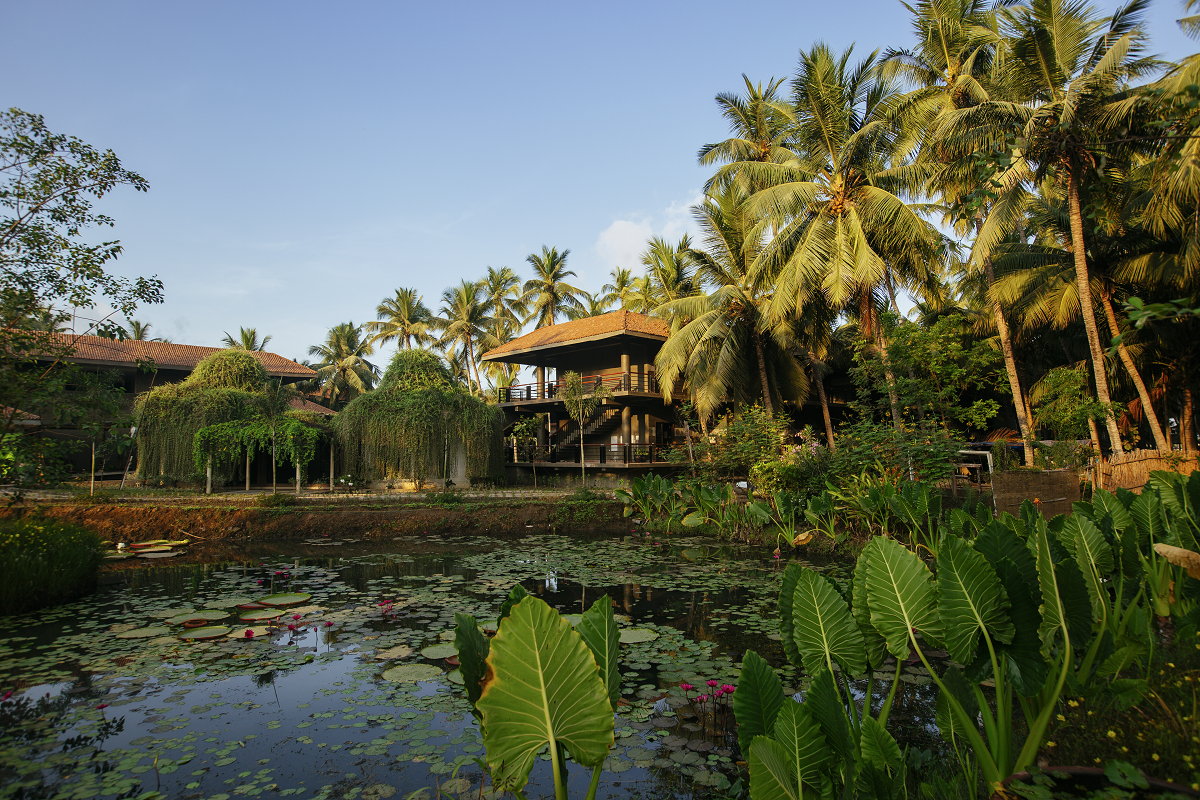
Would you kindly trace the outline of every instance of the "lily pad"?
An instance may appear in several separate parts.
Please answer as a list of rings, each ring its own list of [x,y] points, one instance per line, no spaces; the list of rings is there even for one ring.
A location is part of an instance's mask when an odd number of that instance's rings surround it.
[[[457,648],[452,644],[446,643],[425,647],[420,651],[422,656],[427,659],[436,660],[444,659],[450,656],[459,654]]]
[[[460,669],[455,669],[447,674],[447,677],[450,682],[459,685],[464,685],[464,678]]]
[[[435,666],[427,664],[404,664],[386,670],[382,675],[383,679],[394,683],[414,682],[431,680],[442,675],[442,670]]]
[[[270,635],[268,630],[265,626],[239,627],[232,628],[226,635],[229,639],[251,639],[263,637]],[[247,636],[248,631],[251,635]]]
[[[167,620],[168,624],[181,624],[193,620],[206,620],[213,621],[223,619],[229,616],[227,612],[219,610],[206,610],[182,613]]]
[[[140,628],[115,634],[115,638],[122,639],[139,639],[148,638],[166,635],[171,633],[171,629],[160,626],[151,626],[153,627]]]
[[[242,621],[260,621],[274,619],[282,616],[284,612],[277,609],[264,609],[245,612],[238,617]]]
[[[397,646],[384,650],[377,651],[375,654],[375,659],[401,659],[406,658],[414,652],[412,647],[405,645],[397,645]]]
[[[172,557],[180,555],[182,554],[177,551],[163,552],[159,552],[142,552],[137,555],[137,557],[147,559],[155,559]]]
[[[170,618],[192,613],[195,609],[187,608],[175,608],[173,609],[158,609],[147,613],[147,616],[154,618]]]
[[[583,614],[566,614],[561,616],[573,626],[577,626],[582,619]]]
[[[211,601],[205,603],[205,608],[212,609],[226,609],[241,606],[239,605],[253,602],[249,598],[237,597],[238,598],[219,599]]]
[[[659,634],[649,629],[641,628],[628,628],[620,630],[620,642],[623,644],[632,644],[652,641],[658,638]]]
[[[278,593],[260,599],[258,602],[267,606],[282,607],[296,605],[306,602],[311,599],[311,595],[307,593],[294,592],[292,593]]]
[[[179,634],[179,639],[190,640],[202,640],[216,638],[224,636],[230,632],[230,628],[226,626],[209,626],[187,630]]]

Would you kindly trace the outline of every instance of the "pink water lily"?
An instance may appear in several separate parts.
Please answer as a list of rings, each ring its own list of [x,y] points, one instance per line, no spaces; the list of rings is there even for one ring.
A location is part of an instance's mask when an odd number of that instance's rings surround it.
[[[698,703],[704,704],[710,699],[710,695],[705,694],[703,695],[699,695],[696,699]]]
[[[255,632],[251,629],[247,629],[244,634],[245,639],[246,638],[253,638]]]
[[[730,694],[734,693],[737,688],[733,685],[722,685],[722,689],[725,693]]]
[[[681,683],[679,687],[686,692],[695,689],[693,685],[686,683]]]
[[[710,687],[717,687],[719,684],[719,682],[711,679],[706,681],[706,685]]]

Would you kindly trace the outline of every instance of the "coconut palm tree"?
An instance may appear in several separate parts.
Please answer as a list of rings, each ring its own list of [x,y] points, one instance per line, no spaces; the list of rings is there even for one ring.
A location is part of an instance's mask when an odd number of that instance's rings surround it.
[[[482,283],[482,292],[485,299],[485,312],[492,320],[490,330],[492,347],[509,342],[519,334],[528,310],[521,301],[521,281],[514,271],[505,266],[498,270],[490,266]],[[520,369],[518,365],[495,362],[487,362],[483,368],[493,387],[506,387],[512,385]]]
[[[1020,123],[1024,148],[1020,154],[1036,182],[1052,173],[1064,190],[1069,218],[1071,246],[1082,319],[1091,357],[1097,398],[1102,405],[1110,408],[1111,399],[1091,294],[1086,240],[1084,236],[1081,188],[1087,172],[1097,167],[1107,148],[1102,143],[1128,122],[1118,94],[1126,80],[1146,75],[1158,67],[1158,61],[1140,56],[1146,41],[1143,18],[1149,1],[1135,0],[1109,17],[1099,17],[1092,7],[1070,0],[1033,0],[1029,5],[1001,11],[1011,53],[1009,64],[1015,87],[1030,105],[1010,104],[1006,110]],[[1110,413],[1105,420],[1112,449],[1119,452],[1121,440],[1115,417]]]
[[[631,269],[618,267],[614,267],[610,274],[610,281],[600,288],[603,293],[602,299],[610,305],[615,304],[627,309],[629,297],[634,290],[634,280]]]
[[[317,384],[329,396],[332,407],[344,404],[355,397],[372,390],[380,373],[378,368],[364,358],[375,353],[370,339],[362,339],[363,328],[351,322],[338,324],[329,330],[325,343],[309,347],[309,355],[320,359],[313,367],[317,373]]]
[[[153,341],[160,342],[165,341],[161,338],[149,336],[149,331],[152,326],[151,323],[127,319],[127,325],[126,330],[128,339],[134,341]]]
[[[239,335],[236,339],[226,331],[222,342],[227,348],[251,351],[264,351],[267,345],[273,337],[268,335],[259,340],[256,328],[249,328],[241,327],[239,331]]]
[[[435,338],[431,333],[431,321],[434,315],[424,303],[421,295],[414,288],[397,288],[394,297],[384,299],[377,307],[377,320],[367,322],[363,327],[372,334],[368,340],[374,345],[381,345],[398,340],[402,349],[408,349],[413,346],[422,347],[432,343]]]
[[[716,95],[716,102],[730,126],[732,136],[720,142],[704,145],[697,154],[700,165],[722,164],[730,165],[719,170],[706,184],[706,192],[738,176],[737,165],[742,162],[757,162],[786,163],[795,159],[795,154],[787,147],[794,130],[795,118],[794,108],[777,92],[785,79],[770,79],[765,90],[761,83],[755,84],[743,73],[746,92],[743,97],[729,92]]]
[[[654,309],[672,301],[700,294],[702,281],[698,275],[692,240],[688,234],[684,234],[678,242],[673,244],[660,237],[652,237],[640,258],[649,282],[649,295],[646,303]]]
[[[742,187],[728,183],[721,191],[693,209],[704,234],[704,250],[690,250],[688,261],[695,266],[698,278],[712,288],[707,294],[671,298],[655,309],[655,314],[683,321],[656,356],[656,369],[664,395],[669,397],[675,386],[686,383],[701,417],[708,420],[723,402],[762,402],[767,412],[773,414],[778,400],[802,402],[808,391],[807,378],[793,355],[793,322],[789,319],[770,320],[768,315],[773,287],[770,275],[761,272],[752,275],[751,266],[763,246],[763,235]]]
[[[525,322],[536,319],[536,328],[555,324],[559,316],[565,315],[567,309],[582,307],[578,297],[583,291],[565,282],[569,278],[576,277],[576,273],[566,268],[567,258],[571,250],[567,249],[559,253],[556,248],[543,246],[541,254],[530,254],[526,260],[534,269],[534,277],[524,283],[521,301],[530,310]]]
[[[464,366],[468,376],[468,387],[473,373],[475,391],[482,393],[482,384],[479,375],[476,353],[495,346],[493,337],[489,332],[493,319],[487,315],[487,300],[483,294],[483,288],[480,283],[463,280],[458,286],[444,290],[438,317],[434,318],[432,324],[441,334],[436,344],[443,349],[461,351],[465,356]]]
[[[582,294],[581,307],[577,309],[569,309],[567,315],[569,319],[574,320],[600,316],[609,312],[611,303],[606,296],[597,296],[585,291]]]

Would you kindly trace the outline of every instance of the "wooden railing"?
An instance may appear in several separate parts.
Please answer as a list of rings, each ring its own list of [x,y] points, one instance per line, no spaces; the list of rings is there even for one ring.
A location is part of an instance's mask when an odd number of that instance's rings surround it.
[[[659,391],[656,374],[652,372],[644,375],[639,373],[630,372],[604,375],[593,375],[583,376],[584,387],[590,392],[602,387],[612,391],[627,391],[657,394]],[[500,403],[552,399],[558,397],[565,383],[563,379],[550,381],[517,384],[507,387],[501,387],[498,391]]]
[[[665,460],[666,445],[654,444],[584,444],[582,455],[586,464],[623,464],[660,463]],[[507,463],[527,464],[532,462],[558,464],[580,463],[581,452],[579,444],[571,445],[529,445],[505,446],[505,459]]]

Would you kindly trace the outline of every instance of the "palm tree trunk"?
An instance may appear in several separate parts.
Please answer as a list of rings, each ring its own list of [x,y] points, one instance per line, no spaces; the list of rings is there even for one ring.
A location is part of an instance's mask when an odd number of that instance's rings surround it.
[[[1033,438],[1029,417],[1026,412],[1019,376],[1016,366],[1011,336],[1001,305],[998,300],[989,300],[1000,343],[1021,436],[1024,444],[1025,466],[1032,467],[1034,463]],[[984,258],[985,275],[989,292],[995,281],[994,269],[991,258]],[[975,220],[976,233],[978,237],[982,226],[982,217],[978,213]]]
[[[1144,381],[1123,341],[1118,346],[1118,353],[1129,375],[1136,387],[1145,413],[1145,417],[1157,446],[1160,451],[1170,451],[1170,445],[1165,436]],[[1105,290],[1102,294],[1102,303],[1106,318],[1113,337],[1119,336],[1120,331],[1109,293]]]
[[[272,494],[277,494],[276,460],[276,444],[275,427],[273,423],[271,427],[272,447]]]
[[[1110,410],[1111,402],[1104,360],[1104,354],[1101,348],[1090,290],[1090,282],[1086,256],[1079,193],[1077,169],[1071,168],[1068,180],[1068,191],[1070,226],[1077,284],[1082,316],[1091,356],[1096,388],[1097,398],[1105,407],[1105,425],[1110,438],[1110,451],[1119,454],[1123,448],[1115,417]]]
[[[761,334],[756,331],[753,334],[757,356],[759,374],[765,409],[770,416],[773,416],[773,408],[771,398]]]
[[[474,368],[475,374],[475,379],[477,391],[482,395],[482,386],[479,377],[478,367],[475,361],[473,353],[473,343],[471,337],[466,337],[469,361],[468,372],[468,377],[470,374],[470,370]]]
[[[816,386],[821,407],[825,426],[828,446],[831,451],[835,451],[834,435],[828,401],[819,364],[811,352],[806,351]]]
[[[1180,427],[1181,448],[1186,453],[1190,453],[1194,448],[1193,412],[1194,414],[1193,396],[1191,388],[1185,385],[1184,392],[1184,402]]]
[[[902,428],[902,422],[896,390],[896,382],[887,352],[886,344],[883,338],[881,326],[876,317],[874,326],[875,332],[875,345],[878,352],[884,369],[885,379],[887,386],[892,416],[895,430],[899,432]]]

